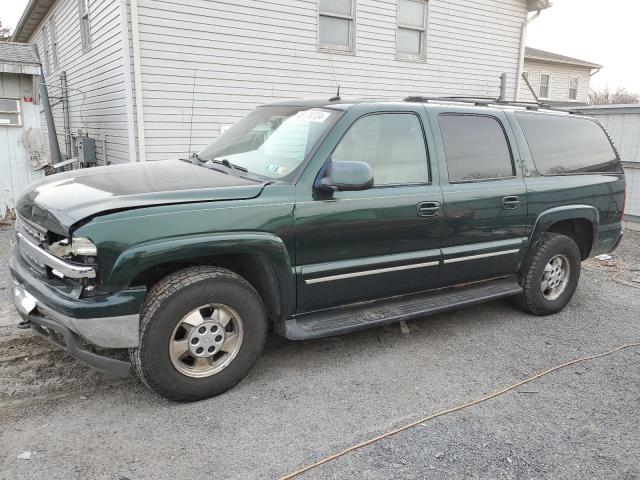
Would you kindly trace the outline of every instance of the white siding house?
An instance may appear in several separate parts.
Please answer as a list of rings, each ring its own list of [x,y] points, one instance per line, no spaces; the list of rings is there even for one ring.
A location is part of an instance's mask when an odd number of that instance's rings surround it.
[[[211,0],[31,0],[14,38],[41,43],[49,17],[56,18],[59,68],[48,73],[48,83],[65,70],[69,85],[85,96],[75,96],[71,106],[73,130],[84,126],[101,148],[100,135],[105,135],[106,153],[99,149],[99,161],[119,162],[183,156],[209,143],[224,128],[258,105],[280,99],[334,96],[340,84],[342,97],[401,98],[408,95],[487,95],[499,97],[500,74],[507,73],[507,99],[514,99],[522,55],[527,12],[549,8],[548,0],[307,0],[245,0],[238,2]],[[90,47],[83,48],[82,13],[87,5]]]
[[[528,47],[525,51],[525,57],[523,71],[523,78],[521,78],[520,101],[535,101],[534,92],[539,100],[555,104],[569,105],[573,103],[582,105],[587,104],[589,100],[588,95],[591,76],[603,67],[594,63]],[[531,87],[527,86],[527,79]]]

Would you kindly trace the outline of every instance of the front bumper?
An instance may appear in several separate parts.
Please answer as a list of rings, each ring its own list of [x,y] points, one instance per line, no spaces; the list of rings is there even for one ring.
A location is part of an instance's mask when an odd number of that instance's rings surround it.
[[[129,363],[96,354],[84,348],[85,344],[98,347],[115,349],[136,347],[139,343],[139,311],[147,291],[144,287],[127,289],[107,295],[89,298],[80,298],[79,294],[64,288],[55,278],[44,278],[41,273],[34,270],[15,247],[9,259],[9,270],[14,282],[13,289],[13,302],[23,319],[22,326],[29,327],[52,343],[66,350],[76,358],[104,372],[120,377],[128,375]]]

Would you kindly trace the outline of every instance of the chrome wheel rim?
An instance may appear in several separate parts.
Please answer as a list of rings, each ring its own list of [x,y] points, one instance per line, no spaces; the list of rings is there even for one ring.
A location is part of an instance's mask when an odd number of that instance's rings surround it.
[[[545,267],[541,283],[541,288],[543,296],[548,300],[552,301],[558,299],[565,291],[569,281],[570,275],[570,265],[568,256],[561,254],[555,256],[549,261]]]
[[[226,305],[220,304],[207,304],[193,310],[183,317],[177,324],[169,340],[169,353],[172,364],[181,373],[192,378],[204,378],[215,374],[227,367],[237,355],[243,340],[243,325],[242,320],[235,310]]]

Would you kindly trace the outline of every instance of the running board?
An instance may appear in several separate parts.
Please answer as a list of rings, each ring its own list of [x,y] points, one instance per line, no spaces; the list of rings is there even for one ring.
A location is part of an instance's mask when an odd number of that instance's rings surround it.
[[[523,291],[514,277],[450,288],[434,292],[417,294],[361,304],[314,313],[307,314],[286,321],[277,328],[277,332],[286,338],[293,340],[303,340],[319,338],[356,331],[375,326],[428,316],[445,311],[477,304],[492,300],[519,294]]]

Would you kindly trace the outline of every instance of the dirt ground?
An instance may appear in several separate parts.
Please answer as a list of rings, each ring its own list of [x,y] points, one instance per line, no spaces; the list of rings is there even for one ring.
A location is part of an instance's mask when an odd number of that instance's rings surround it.
[[[96,373],[29,332],[15,329],[19,318],[8,298],[10,283],[5,261],[14,236],[10,228],[0,228],[0,479],[143,479],[214,477],[233,478],[276,478],[336,451],[431,413],[466,402],[573,358],[603,352],[625,343],[640,342],[640,233],[628,231],[620,248],[609,261],[593,259],[584,263],[581,283],[572,303],[560,314],[540,319],[515,310],[506,300],[408,322],[408,334],[396,325],[317,341],[291,342],[272,335],[262,358],[244,381],[222,396],[192,404],[172,404],[150,393],[134,376],[121,380]],[[613,478],[640,479],[640,347],[560,371],[489,402],[419,426],[309,472],[305,478]],[[27,451],[32,454],[28,460],[17,457]]]

